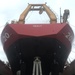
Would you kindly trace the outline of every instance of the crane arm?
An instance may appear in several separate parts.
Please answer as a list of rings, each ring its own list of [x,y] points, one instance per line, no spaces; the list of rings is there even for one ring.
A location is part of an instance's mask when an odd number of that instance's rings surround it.
[[[24,21],[28,13],[28,12],[32,10],[33,12],[33,10],[36,11],[41,10],[39,8],[35,8],[35,6],[39,6],[43,7],[43,11],[47,11],[46,12],[48,15],[50,19],[50,23],[56,23],[57,21],[57,19],[55,15],[51,10],[52,9],[48,9],[50,8],[45,4],[29,4],[28,6],[23,12],[20,16],[18,23],[20,24],[24,24],[25,22]],[[33,8],[30,7],[34,6],[33,7]]]
[[[56,23],[57,21],[56,15],[52,12],[50,8],[44,4],[43,6],[50,19],[50,23]]]
[[[23,12],[20,16],[19,21],[20,24],[23,24],[26,17],[28,13],[31,8],[31,7],[30,3],[28,6]]]

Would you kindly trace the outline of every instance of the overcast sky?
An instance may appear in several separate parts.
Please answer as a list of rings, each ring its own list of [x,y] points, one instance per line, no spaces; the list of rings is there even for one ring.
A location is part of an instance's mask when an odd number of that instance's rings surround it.
[[[70,11],[70,16],[68,20],[70,24],[70,25],[75,33],[75,7],[74,9],[75,5],[75,0],[0,0],[0,35],[2,31],[6,22],[8,21],[9,22],[14,19],[18,20],[20,15],[24,9],[25,9],[29,2],[30,3],[34,3],[32,4],[37,3],[43,3],[47,2],[47,4],[55,13],[58,18],[59,21],[59,15],[60,11],[59,13],[60,7],[63,15],[64,9],[69,9]],[[49,23],[49,19],[47,15],[44,13],[43,14],[39,16],[40,15],[34,12],[30,12],[27,17],[26,19],[26,23],[36,22],[36,21],[44,23]],[[74,47],[75,42],[73,42],[73,45],[71,53],[70,53],[68,61],[73,61],[75,58],[75,45]],[[7,59],[4,52],[0,41],[0,59],[3,61],[7,61]],[[37,19],[37,14],[39,18],[40,19]],[[34,14],[36,17],[36,18],[34,18]]]

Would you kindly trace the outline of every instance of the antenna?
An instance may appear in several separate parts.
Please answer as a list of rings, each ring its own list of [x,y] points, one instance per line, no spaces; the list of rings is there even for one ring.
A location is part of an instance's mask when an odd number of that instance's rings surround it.
[[[61,16],[62,18],[61,13],[61,7],[60,10],[60,24],[61,22]]]

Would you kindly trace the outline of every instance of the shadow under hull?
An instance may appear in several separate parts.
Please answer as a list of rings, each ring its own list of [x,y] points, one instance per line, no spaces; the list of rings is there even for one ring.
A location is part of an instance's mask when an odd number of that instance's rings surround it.
[[[67,48],[59,41],[55,39],[46,37],[30,37],[28,38],[22,38],[14,42],[8,49],[7,51],[6,49],[6,53],[9,61],[12,68],[13,74],[16,75],[16,72],[20,70],[21,70],[22,75],[32,75],[33,66],[33,62],[35,59],[35,57],[39,57],[39,58],[41,61],[42,71],[43,75],[49,75],[50,72],[52,72],[56,74],[58,72],[62,72],[63,70],[64,65],[67,59],[69,52]]]

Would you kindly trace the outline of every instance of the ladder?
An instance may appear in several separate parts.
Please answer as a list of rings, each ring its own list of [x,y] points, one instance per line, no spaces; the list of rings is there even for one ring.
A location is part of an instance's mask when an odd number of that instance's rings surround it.
[[[39,58],[40,57],[36,57],[33,63],[33,71],[32,75],[42,75],[42,73],[41,62]]]

